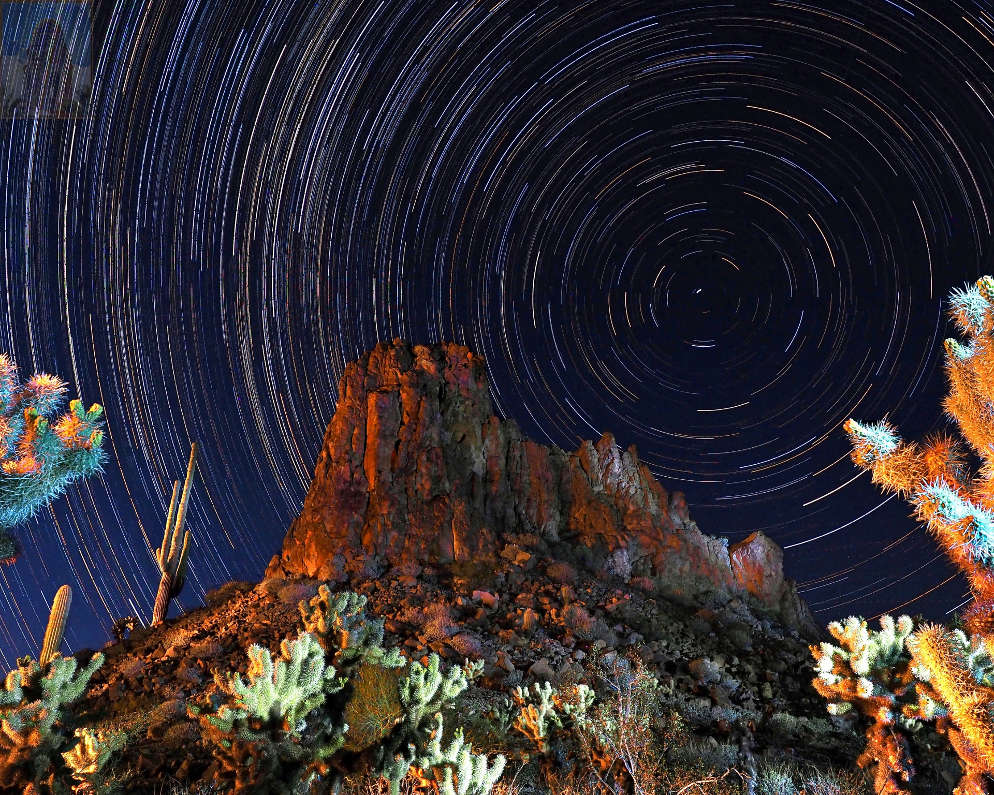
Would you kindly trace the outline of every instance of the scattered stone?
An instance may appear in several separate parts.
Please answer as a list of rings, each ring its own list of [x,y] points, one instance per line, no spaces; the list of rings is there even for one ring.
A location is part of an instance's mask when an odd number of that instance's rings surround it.
[[[497,605],[499,597],[487,591],[477,590],[472,591],[472,600],[481,602],[485,606],[491,608],[495,608]]]
[[[693,676],[703,685],[708,685],[720,680],[721,676],[721,671],[714,661],[707,658],[698,658],[688,663],[688,668]]]
[[[555,679],[556,675],[554,671],[550,666],[548,658],[542,657],[531,665],[528,669],[528,674],[539,681],[551,681]]]

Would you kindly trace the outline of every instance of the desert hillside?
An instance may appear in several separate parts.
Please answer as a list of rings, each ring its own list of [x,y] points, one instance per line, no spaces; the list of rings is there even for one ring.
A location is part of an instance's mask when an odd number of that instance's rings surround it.
[[[684,496],[657,483],[632,448],[621,449],[609,434],[570,453],[525,439],[514,423],[493,416],[483,360],[457,345],[415,346],[384,342],[347,368],[301,513],[259,583],[232,582],[211,593],[205,606],[151,628],[122,621],[80,698],[59,717],[66,730],[88,732],[90,757],[74,760],[78,792],[324,792],[559,793],[863,793],[854,765],[862,745],[855,718],[830,716],[811,684],[814,673],[809,643],[826,639],[783,571],[783,550],[760,532],[736,544],[705,535],[691,518]],[[7,761],[12,780],[1,792],[61,792],[56,764],[37,766],[23,746]],[[923,792],[946,791],[957,775],[938,754],[923,765],[915,785]],[[73,662],[90,663],[95,652],[82,650]]]

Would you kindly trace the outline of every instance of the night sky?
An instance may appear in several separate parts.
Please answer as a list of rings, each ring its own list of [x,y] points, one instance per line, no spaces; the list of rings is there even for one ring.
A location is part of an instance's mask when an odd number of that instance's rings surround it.
[[[848,615],[911,612],[943,620],[966,599],[965,585],[898,497],[884,495],[849,461],[844,420],[890,418],[909,439],[942,425],[942,339],[954,333],[942,307],[949,290],[993,271],[990,215],[994,209],[994,4],[948,0],[832,2],[506,1],[222,0],[125,0],[94,9],[90,42],[76,3],[62,3],[74,54],[91,44],[93,87],[77,119],[1,118],[0,345],[23,370],[59,373],[83,400],[106,406],[108,459],[104,474],[81,482],[15,532],[25,550],[14,565],[0,568],[0,663],[38,651],[51,597],[63,582],[74,588],[67,649],[102,646],[114,619],[134,612],[148,619],[159,577],[155,559],[173,479],[182,477],[192,438],[201,442],[200,467],[190,506],[190,578],[172,613],[200,604],[207,589],[232,579],[257,580],[303,502],[344,365],[380,340],[459,341],[487,358],[495,407],[537,440],[569,449],[608,430],[638,452],[666,488],[683,490],[702,531],[736,540],[759,528],[785,547],[786,566],[821,623]],[[0,2],[6,27],[24,5]]]

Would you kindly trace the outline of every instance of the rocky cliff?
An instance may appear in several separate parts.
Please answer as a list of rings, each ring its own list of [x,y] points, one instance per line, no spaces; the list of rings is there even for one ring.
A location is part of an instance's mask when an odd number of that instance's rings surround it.
[[[739,600],[811,638],[819,634],[810,612],[782,571],[782,549],[758,531],[736,545],[703,534],[690,518],[682,492],[668,492],[639,461],[635,448],[621,449],[609,433],[570,452],[524,439],[515,422],[494,416],[483,359],[455,344],[413,346],[398,340],[381,344],[347,368],[340,382],[336,412],[327,429],[304,507],[267,569],[266,577],[305,576],[342,583],[368,580],[386,573],[413,578],[427,566],[507,560],[561,560],[692,603],[713,604]]]

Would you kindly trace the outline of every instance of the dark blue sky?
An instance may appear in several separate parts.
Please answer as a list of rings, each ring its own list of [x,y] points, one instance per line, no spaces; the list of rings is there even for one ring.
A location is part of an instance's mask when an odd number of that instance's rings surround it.
[[[39,646],[50,598],[64,582],[75,590],[67,647],[101,646],[114,617],[149,614],[158,578],[152,550],[159,543],[172,479],[182,476],[191,438],[203,447],[188,523],[194,536],[184,608],[229,578],[258,579],[303,500],[344,365],[381,339],[457,340],[487,357],[497,409],[535,439],[568,448],[608,430],[638,451],[667,488],[683,490],[703,531],[736,540],[760,528],[786,547],[786,565],[821,621],[900,608],[940,618],[964,599],[964,587],[898,498],[885,498],[849,461],[841,423],[889,416],[912,439],[941,424],[941,340],[953,332],[940,310],[948,290],[990,271],[994,14],[988,2],[754,2],[319,2],[219,0],[209,3],[100,6],[94,15],[94,96],[79,120],[0,119],[3,206],[0,345],[23,369],[58,372],[83,398],[106,406],[110,458],[104,476],[86,481],[17,532],[26,550],[15,565],[0,569],[0,654],[6,664]]]

